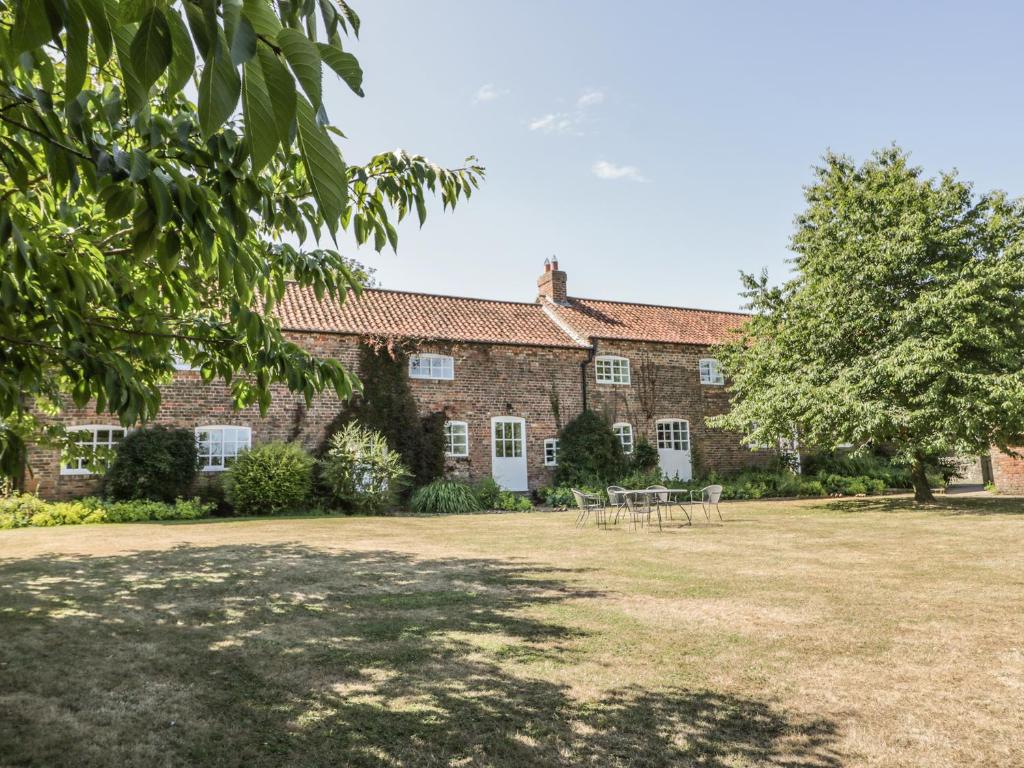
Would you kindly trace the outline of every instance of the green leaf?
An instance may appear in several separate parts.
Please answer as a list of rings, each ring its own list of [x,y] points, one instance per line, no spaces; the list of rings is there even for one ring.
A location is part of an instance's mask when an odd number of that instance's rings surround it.
[[[201,131],[204,138],[209,138],[230,118],[236,107],[240,95],[241,83],[237,70],[231,61],[226,40],[223,32],[219,32],[220,45],[216,48],[204,67],[200,82],[198,107]]]
[[[363,73],[356,57],[333,46],[323,43],[316,43],[322,60],[330,66],[333,71],[339,75],[353,92],[362,97],[364,93],[361,86]]]
[[[143,87],[147,92],[168,67],[170,65],[173,53],[171,31],[164,12],[156,6],[144,16],[134,37],[130,50],[132,65]]]
[[[256,52],[256,33],[248,19],[242,17],[237,24],[231,44],[231,62],[236,66],[243,64],[253,58]]]
[[[132,64],[130,50],[136,25],[116,24],[113,33],[118,62],[122,71],[124,78],[123,82],[126,100],[130,109],[134,113],[141,111],[148,104],[148,91],[143,86]]]
[[[140,149],[134,149],[132,152],[131,168],[129,177],[131,181],[140,181],[148,176],[152,168],[151,162],[145,152]]]
[[[288,63],[316,111],[320,108],[322,99],[322,89],[321,85],[322,73],[320,56],[316,45],[300,32],[286,27],[279,32],[277,40]]]
[[[313,194],[331,231],[335,232],[347,199],[347,177],[346,168],[340,152],[325,129],[316,122],[314,109],[304,97],[299,96],[297,102],[297,116],[299,148]]]
[[[104,0],[80,0],[88,18],[98,55],[98,63],[101,67],[110,57],[113,51],[113,42],[110,24],[108,19]]]
[[[167,20],[171,35],[173,54],[167,76],[167,88],[169,93],[176,93],[183,89],[195,72],[196,59],[192,40],[189,35],[186,25],[177,12],[171,10],[167,16]]]
[[[185,8],[187,21],[197,48],[205,61],[209,61],[212,53],[215,48],[215,37],[211,37],[211,32],[216,28],[216,24],[211,25],[203,9],[191,2],[185,2]]]
[[[82,89],[87,75],[89,34],[87,17],[78,0],[68,0],[66,19],[66,53],[65,76],[65,98],[66,104],[71,104]]]
[[[243,72],[243,89],[242,93],[245,134],[254,171],[261,169],[272,157],[279,143],[279,135],[277,131],[271,98],[258,59],[244,63]]]
[[[282,28],[280,21],[266,0],[244,0],[242,13],[249,21],[257,34],[275,41]]]
[[[51,26],[47,12],[40,0],[18,0],[15,10],[14,23],[11,33],[11,43],[16,54],[28,50],[34,49],[46,43],[55,37],[54,31]]]
[[[296,90],[294,80],[285,66],[267,45],[261,42],[257,45],[257,55],[267,89],[273,96],[271,102],[275,126],[282,146],[289,147],[292,141],[292,127],[295,121],[296,105]]]

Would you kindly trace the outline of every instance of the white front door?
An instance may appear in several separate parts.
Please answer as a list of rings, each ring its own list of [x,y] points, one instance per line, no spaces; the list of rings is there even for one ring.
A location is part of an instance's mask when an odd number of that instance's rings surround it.
[[[525,419],[517,417],[496,417],[492,420],[492,477],[504,489],[512,491],[528,491]]]
[[[692,471],[689,428],[688,421],[680,419],[660,419],[656,424],[657,446],[661,471],[669,479],[692,480]]]

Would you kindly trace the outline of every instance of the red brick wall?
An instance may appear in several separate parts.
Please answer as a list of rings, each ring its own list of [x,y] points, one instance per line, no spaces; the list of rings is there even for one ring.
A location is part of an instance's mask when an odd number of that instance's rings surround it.
[[[475,344],[424,344],[421,350],[453,355],[456,364],[454,381],[411,380],[410,384],[423,415],[445,408],[450,419],[468,422],[469,457],[447,460],[449,470],[472,480],[491,475],[490,419],[496,416],[525,417],[529,486],[534,489],[551,483],[553,470],[543,465],[543,440],[557,436],[560,426],[578,414],[582,406],[580,364],[587,356],[587,350]],[[654,444],[654,420],[671,416],[690,420],[691,442],[702,465],[707,469],[730,470],[762,461],[766,454],[755,454],[738,444],[737,436],[706,428],[704,417],[721,412],[728,405],[724,388],[701,386],[699,379],[700,348],[634,343],[611,345],[602,342],[597,353],[620,354],[630,358],[633,377],[631,386],[597,385],[593,363],[587,366],[590,406],[617,420],[632,422],[637,439],[642,433]],[[341,407],[335,394],[321,394],[310,407],[283,387],[276,388],[266,417],[260,418],[257,407],[234,411],[228,387],[219,383],[203,384],[196,372],[178,372],[163,390],[163,401],[156,423],[191,428],[202,425],[249,425],[254,444],[271,440],[298,440],[311,450],[321,442],[325,428]],[[58,453],[37,448],[28,454],[32,475],[25,484],[48,498],[69,498],[96,491],[96,477],[60,475]],[[328,334],[300,334],[294,339],[319,355],[335,357],[352,369],[358,362],[358,338]],[[656,394],[653,419],[644,415],[639,392],[644,362],[654,364]],[[116,419],[73,407],[65,410],[66,425],[115,424]]]
[[[590,408],[607,415],[612,422],[630,422],[633,426],[635,440],[643,434],[652,445],[656,445],[655,423],[660,418],[681,418],[689,422],[694,471],[734,471],[747,466],[764,464],[772,454],[768,451],[753,452],[739,443],[740,435],[709,428],[705,422],[707,417],[724,413],[728,407],[728,396],[723,386],[701,385],[698,360],[708,356],[706,348],[679,345],[598,340],[596,355],[617,355],[630,359],[631,385],[598,384],[593,364],[587,367]]]
[[[999,492],[1012,495],[1024,495],[1024,460],[1008,456],[997,449],[993,448],[991,456],[994,483]],[[1024,452],[1024,448],[1016,448],[1017,452]]]

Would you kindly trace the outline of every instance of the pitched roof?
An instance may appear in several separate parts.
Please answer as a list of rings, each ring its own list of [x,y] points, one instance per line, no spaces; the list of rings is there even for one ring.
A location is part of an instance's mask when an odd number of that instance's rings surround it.
[[[706,345],[724,342],[749,316],[741,313],[704,310],[569,297],[566,304],[557,304],[545,300],[545,307],[580,336],[586,338],[614,339]]]
[[[286,330],[406,337],[416,339],[559,347],[587,347],[591,338],[703,345],[725,342],[748,316],[737,313],[569,297],[566,304],[513,302],[368,288],[359,297],[350,292],[342,303],[329,297],[319,300],[312,289],[289,282],[284,296],[274,310]]]
[[[320,301],[311,289],[289,282],[284,296],[274,310],[285,329],[367,335],[395,336],[422,339],[563,347],[583,346],[558,326],[538,304],[490,300],[366,288],[359,297],[350,292],[343,303],[326,297]]]

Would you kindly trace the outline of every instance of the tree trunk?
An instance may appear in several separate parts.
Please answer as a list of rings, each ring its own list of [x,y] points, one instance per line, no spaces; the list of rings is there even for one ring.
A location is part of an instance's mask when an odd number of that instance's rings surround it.
[[[914,489],[914,500],[917,502],[923,502],[934,503],[935,500],[933,495],[927,477],[926,464],[922,455],[918,454],[915,458],[911,466],[911,477]]]

